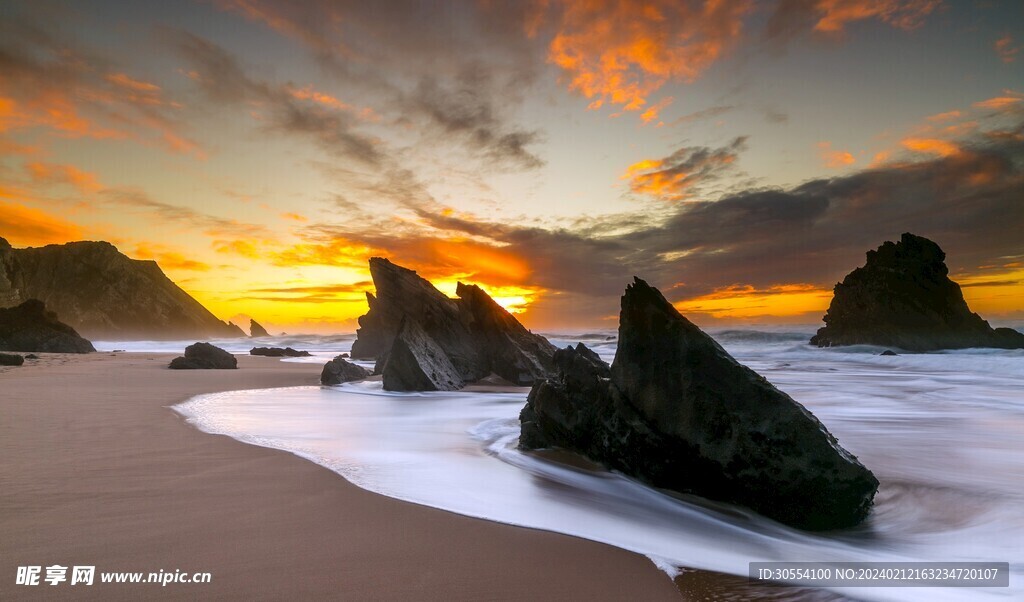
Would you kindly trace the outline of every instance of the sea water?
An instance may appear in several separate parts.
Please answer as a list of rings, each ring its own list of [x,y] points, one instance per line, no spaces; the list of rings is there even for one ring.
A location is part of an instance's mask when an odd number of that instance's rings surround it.
[[[615,473],[517,450],[518,416],[527,394],[466,392],[388,393],[376,382],[232,392],[199,396],[175,408],[205,432],[225,434],[245,442],[290,451],[331,469],[358,486],[388,496],[480,518],[578,536],[644,554],[670,574],[675,566],[705,569],[744,576],[753,561],[987,561],[1011,563],[1010,588],[852,588],[837,591],[857,599],[888,600],[1024,599],[1024,370],[1024,351],[980,350],[879,356],[881,348],[858,346],[820,350],[806,344],[811,331],[734,331],[711,331],[730,353],[811,410],[844,445],[875,473],[881,483],[871,516],[858,528],[823,534],[794,530],[740,508],[688,496],[672,496]],[[551,341],[561,346],[582,339],[610,362],[615,352],[614,333],[592,333],[585,336],[555,335]],[[347,337],[319,351],[326,358],[351,346]]]

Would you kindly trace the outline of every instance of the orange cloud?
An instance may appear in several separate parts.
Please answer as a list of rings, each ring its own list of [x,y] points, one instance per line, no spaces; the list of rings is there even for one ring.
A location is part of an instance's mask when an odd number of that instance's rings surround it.
[[[1015,61],[1020,50],[1021,47],[1013,46],[1013,38],[1008,34],[1003,37],[995,41],[993,46],[1000,59],[1005,63],[1011,63]]]
[[[907,30],[919,27],[925,18],[941,4],[941,0],[817,0],[814,6],[820,17],[814,27],[815,31],[837,34],[842,32],[848,23],[874,18],[899,28]]]
[[[1002,96],[990,98],[984,101],[977,102],[972,105],[976,108],[999,111],[1005,110],[1012,107],[1016,107],[1024,98],[1017,96]]]
[[[646,124],[657,119],[661,111],[671,104],[674,100],[674,98],[670,96],[663,98],[655,104],[647,108],[640,116],[642,122]],[[660,121],[658,125],[662,125]]]
[[[232,254],[254,259],[260,259],[262,255],[254,243],[246,240],[237,239],[235,240],[217,240],[213,241],[212,246],[216,252],[224,254]]]
[[[871,162],[869,163],[868,168],[875,168],[883,166],[888,163],[892,153],[888,150],[884,150],[875,154]]]
[[[585,3],[562,0],[553,3],[561,9],[557,31],[549,45],[548,61],[560,67],[570,88],[591,100],[590,108],[596,109],[606,104],[615,105],[627,111],[644,111],[644,122],[653,121],[666,101],[648,107],[649,97],[670,81],[693,82],[740,39],[743,17],[751,11],[752,3],[747,0],[730,2],[710,1],[701,5],[673,0],[659,0],[644,2],[625,0],[591,0]]]
[[[373,109],[368,107],[360,108],[344,102],[329,94],[315,90],[312,86],[307,86],[303,88],[295,88],[290,86],[286,88],[287,93],[298,100],[310,101],[332,109],[353,113],[368,121],[379,121],[379,117]]]
[[[959,154],[961,150],[958,145],[949,141],[931,138],[906,138],[901,140],[901,144],[904,148],[918,153],[935,155],[941,157],[947,157]]]
[[[856,160],[850,152],[831,149],[831,142],[825,141],[817,144],[820,154],[824,166],[830,168],[841,168],[853,164]]]
[[[99,127],[80,115],[73,102],[62,93],[55,91],[48,91],[26,101],[21,101],[6,97],[0,97],[0,132],[18,129],[42,126],[50,128],[67,137],[119,138],[126,136],[123,132]]]
[[[630,165],[620,179],[629,181],[630,191],[636,194],[650,195],[666,201],[682,201],[692,196],[699,185],[716,178],[736,161],[739,151],[745,149],[746,137],[739,137],[727,146],[718,148],[697,147],[680,149],[665,159],[646,159]]]
[[[154,84],[134,79],[123,73],[113,73],[106,76],[107,81],[120,87],[140,92],[150,93],[160,91],[160,87]]]
[[[937,114],[929,116],[926,118],[928,121],[939,122],[949,121],[958,118],[962,116],[962,112],[958,110],[953,110],[946,112]]]
[[[0,235],[16,246],[32,246],[66,242],[83,239],[81,228],[77,225],[39,210],[18,204],[0,201]]]
[[[72,165],[63,165],[39,162],[32,162],[25,166],[35,183],[50,184],[64,184],[72,186],[82,193],[94,193],[104,188],[95,175],[89,172],[83,171]]]
[[[308,221],[308,218],[298,213],[294,212],[286,212],[279,215],[284,219],[300,222],[304,222]]]

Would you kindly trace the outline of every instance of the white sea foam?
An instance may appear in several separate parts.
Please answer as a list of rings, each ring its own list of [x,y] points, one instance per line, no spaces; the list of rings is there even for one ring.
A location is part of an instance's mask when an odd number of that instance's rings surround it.
[[[203,431],[226,434],[249,443],[291,451],[333,470],[359,486],[378,493],[489,520],[566,533],[645,554],[668,573],[681,566],[745,575],[751,561],[1010,561],[1012,587],[979,589],[856,588],[842,592],[859,599],[920,600],[1012,599],[1024,596],[1024,439],[1024,351],[975,350],[880,357],[872,347],[818,349],[805,345],[809,333],[726,331],[715,335],[738,358],[812,410],[844,445],[874,471],[882,482],[872,516],[859,528],[832,534],[809,534],[784,527],[742,509],[684,496],[683,500],[649,488],[619,474],[561,464],[516,449],[524,393],[386,393],[375,383],[234,392],[200,396],[175,408]],[[609,359],[614,353],[614,334],[596,333],[586,341]],[[574,342],[570,336],[555,337],[560,345]]]

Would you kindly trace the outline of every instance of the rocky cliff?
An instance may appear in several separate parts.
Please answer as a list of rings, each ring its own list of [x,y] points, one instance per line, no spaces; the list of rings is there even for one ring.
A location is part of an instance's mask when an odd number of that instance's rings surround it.
[[[544,337],[531,333],[510,314],[478,287],[459,283],[457,289],[458,299],[449,298],[413,271],[381,258],[371,258],[369,265],[377,295],[367,293],[370,311],[359,319],[360,326],[351,352],[354,359],[376,359],[387,390],[411,390],[454,389],[494,374],[514,384],[527,385],[551,374],[554,348]]]
[[[107,242],[78,242],[34,248],[14,249],[0,237],[0,307],[11,307],[29,299],[39,299],[63,321],[90,339],[165,339],[245,336],[238,327],[221,321],[164,275],[156,262],[130,259]]]
[[[520,446],[525,449],[559,447],[575,451],[654,486],[745,506],[778,521],[803,529],[822,530],[854,526],[868,515],[879,481],[846,450],[808,410],[733,358],[712,339],[675,310],[660,292],[637,278],[622,298],[617,352],[611,368],[582,344],[556,352],[557,376],[534,385],[520,417],[522,425]]]
[[[868,251],[866,264],[850,273],[834,288],[834,296],[823,320],[825,324],[809,342],[821,347],[860,344],[867,344],[921,351],[975,347],[1024,348],[1024,335],[1009,328],[993,328],[977,314],[970,311],[958,284],[949,278],[944,253],[937,244],[926,238],[904,233],[898,243],[886,242],[875,251]]]

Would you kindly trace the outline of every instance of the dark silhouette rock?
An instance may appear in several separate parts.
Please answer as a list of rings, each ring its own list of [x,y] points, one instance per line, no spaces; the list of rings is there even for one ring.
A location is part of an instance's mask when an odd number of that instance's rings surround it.
[[[37,355],[31,353],[24,356],[24,359],[29,360],[34,360],[39,359]]]
[[[257,337],[267,337],[272,336],[265,330],[266,329],[253,319],[250,319],[250,337],[256,338]]]
[[[9,351],[67,353],[87,353],[96,351],[91,342],[80,336],[75,329],[59,320],[56,313],[48,310],[43,302],[36,299],[30,299],[13,308],[0,309],[0,350]]]
[[[25,359],[22,355],[12,354],[0,353],[0,366],[19,366],[23,365]]]
[[[237,369],[237,359],[230,353],[209,343],[198,342],[187,347],[183,356],[176,357],[169,365],[169,369]]]
[[[332,360],[326,363],[321,374],[321,383],[324,385],[334,385],[352,381],[361,380],[370,376],[370,371],[362,367],[345,360],[343,356],[339,355]]]
[[[971,312],[957,283],[948,278],[948,269],[944,262],[945,254],[937,244],[925,238],[904,232],[899,243],[886,242],[876,250],[868,252],[866,264],[850,273],[834,288],[834,296],[823,320],[825,324],[809,342],[820,347],[861,344],[867,344],[919,351],[975,347],[1024,348],[1024,334],[1008,328],[993,328],[977,314]]]
[[[556,352],[557,377],[534,384],[522,413],[521,448],[559,447],[572,450],[654,486],[745,506],[776,520],[802,529],[821,530],[849,527],[863,521],[870,509],[879,481],[847,451],[808,410],[753,371],[737,362],[710,337],[677,312],[659,291],[637,278],[622,298],[618,349],[611,368],[583,344]]]
[[[302,351],[296,350],[290,347],[283,348],[275,347],[255,347],[250,350],[250,355],[258,356],[279,357],[311,357],[311,354],[307,351]]]
[[[492,373],[509,382],[521,385],[528,385],[551,374],[553,353],[557,350],[545,337],[531,333],[517,319],[477,286],[459,282],[455,291],[459,298],[458,303],[463,322],[467,324],[482,364]]]
[[[443,349],[412,319],[407,319],[402,322],[382,370],[383,388],[389,391],[448,391],[461,389],[465,384],[460,374]]]
[[[107,242],[82,241],[34,248],[15,249],[0,243],[0,307],[14,306],[32,298],[41,300],[67,324],[86,337],[118,340],[131,339],[162,339],[246,336],[237,326],[219,320],[197,301],[166,277],[156,262],[130,259]]]
[[[896,356],[900,354],[898,354],[891,350],[885,350],[879,355],[884,356]]]
[[[414,386],[447,387],[476,381],[493,374],[518,385],[528,385],[551,374],[554,348],[545,338],[529,332],[509,313],[477,286],[458,283],[457,288],[458,299],[449,298],[413,271],[381,258],[371,258],[369,264],[377,295],[366,293],[370,311],[359,319],[360,326],[351,353],[353,358],[377,360],[376,373],[385,374],[399,330],[406,321],[410,331],[399,358],[402,363],[392,371],[393,378],[385,378],[385,389],[392,390],[390,386]],[[428,361],[416,370],[411,364]],[[410,347],[421,343],[428,346],[422,349]],[[438,379],[431,378],[431,372],[437,372]]]

